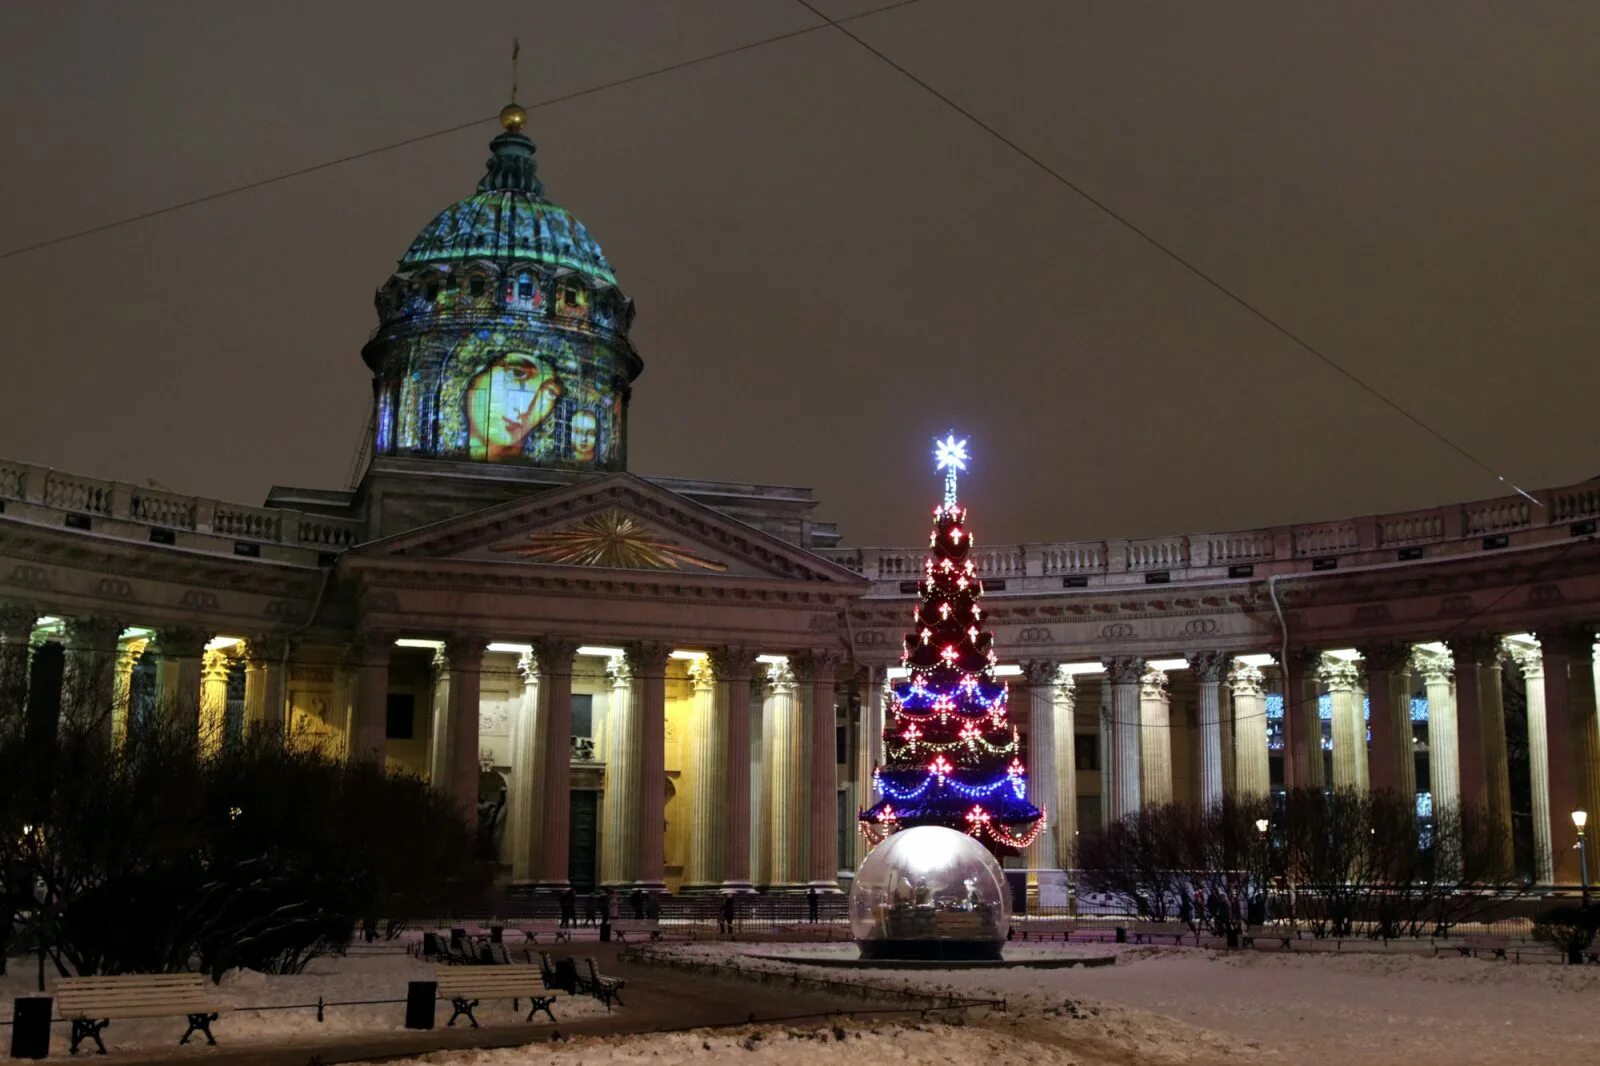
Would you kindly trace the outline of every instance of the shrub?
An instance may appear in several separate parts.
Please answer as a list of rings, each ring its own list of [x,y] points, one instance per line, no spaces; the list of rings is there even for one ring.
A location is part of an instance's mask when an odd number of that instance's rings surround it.
[[[1564,953],[1569,964],[1583,964],[1584,954],[1594,942],[1600,926],[1600,910],[1588,909],[1579,906],[1563,905],[1546,909],[1536,918],[1533,928],[1533,939],[1544,941]]]

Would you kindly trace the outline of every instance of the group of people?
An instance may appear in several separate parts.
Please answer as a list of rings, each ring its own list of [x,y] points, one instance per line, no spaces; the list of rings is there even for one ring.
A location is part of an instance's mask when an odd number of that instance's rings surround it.
[[[1258,891],[1245,898],[1243,893],[1230,888],[1226,895],[1213,886],[1209,891],[1197,883],[1192,890],[1180,889],[1179,920],[1188,925],[1192,931],[1199,932],[1202,925],[1217,936],[1226,935],[1229,930],[1264,925],[1268,919],[1268,900],[1265,893]]]
[[[581,923],[578,918],[578,893],[569,886],[559,894],[559,927],[566,929],[581,926],[608,925],[619,916],[619,902],[615,891],[609,886],[584,895],[584,911]],[[628,894],[628,905],[635,920],[657,920],[661,914],[658,898],[637,888]]]

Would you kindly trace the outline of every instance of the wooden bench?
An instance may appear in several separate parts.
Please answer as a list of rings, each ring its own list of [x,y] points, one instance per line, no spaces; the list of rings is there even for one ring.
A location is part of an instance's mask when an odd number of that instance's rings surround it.
[[[579,976],[579,990],[602,1001],[609,1012],[613,1002],[624,1004],[619,995],[626,982],[622,979],[600,975],[596,961],[592,956],[584,959],[588,977]]]
[[[1245,948],[1253,948],[1257,939],[1277,939],[1280,943],[1281,950],[1293,950],[1293,940],[1297,939],[1298,931],[1291,927],[1285,927],[1273,928],[1266,925],[1253,928],[1246,927],[1241,933],[1241,946]]]
[[[529,998],[530,1008],[525,1020],[531,1022],[535,1013],[542,1010],[555,1022],[550,1004],[566,993],[547,988],[539,967],[513,965],[504,967],[476,969],[455,968],[436,971],[437,997],[452,1002],[453,1014],[446,1025],[452,1026],[458,1017],[465,1015],[474,1029],[480,1027],[473,1010],[482,999],[513,999],[513,1011],[519,1010],[519,999]]]
[[[1192,934],[1188,926],[1181,923],[1147,923],[1129,926],[1128,931],[1136,944],[1145,944],[1147,937],[1152,944],[1157,938],[1172,937],[1174,945],[1181,945],[1183,938]]]
[[[195,1032],[203,1033],[211,1046],[216,1044],[209,1025],[228,1007],[218,1002],[215,991],[206,989],[203,977],[197,974],[142,974],[135,975],[64,977],[56,987],[55,996],[62,1017],[71,1022],[71,1051],[74,1055],[85,1038],[94,1040],[100,1054],[107,1053],[100,1034],[115,1019],[187,1016],[189,1026],[178,1042],[184,1045]]]
[[[524,943],[531,942],[537,944],[541,935],[550,936],[554,942],[571,942],[572,927],[562,927],[556,922],[545,922],[531,923],[519,928],[519,931],[524,938]]]
[[[628,919],[612,922],[612,929],[619,942],[626,944],[630,935],[638,939],[646,936],[653,941],[659,940],[661,935],[659,919]]]
[[[1461,957],[1474,957],[1483,952],[1488,952],[1494,959],[1507,960],[1507,951],[1510,945],[1509,939],[1505,937],[1485,936],[1467,936],[1454,945]]]

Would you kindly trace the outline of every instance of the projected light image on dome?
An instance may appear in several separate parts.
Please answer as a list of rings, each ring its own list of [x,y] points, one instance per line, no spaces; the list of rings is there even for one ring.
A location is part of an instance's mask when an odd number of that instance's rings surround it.
[[[643,365],[626,337],[634,313],[598,243],[578,219],[546,197],[534,163],[535,146],[518,125],[509,125],[491,144],[492,155],[477,191],[444,209],[416,236],[376,299],[381,324],[363,352],[377,379],[374,442],[376,454],[581,469],[617,470],[626,468],[626,396]]]

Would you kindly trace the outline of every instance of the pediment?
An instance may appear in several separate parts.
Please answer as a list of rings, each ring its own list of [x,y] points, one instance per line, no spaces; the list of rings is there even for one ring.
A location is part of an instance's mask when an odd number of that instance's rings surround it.
[[[507,568],[556,567],[639,575],[728,577],[820,582],[867,588],[866,581],[846,569],[773,536],[632,475],[618,474],[500,505],[361,546],[351,553],[359,557],[426,560],[478,570],[486,566]]]

